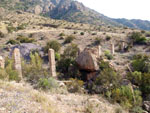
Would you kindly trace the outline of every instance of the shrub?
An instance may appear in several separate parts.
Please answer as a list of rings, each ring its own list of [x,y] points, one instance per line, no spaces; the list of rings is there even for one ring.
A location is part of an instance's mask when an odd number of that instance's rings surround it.
[[[11,39],[9,41],[8,40],[6,44],[13,44],[11,45],[19,44],[19,42],[15,40]]]
[[[79,93],[83,93],[83,86],[84,82],[81,80],[71,78],[70,80],[72,81],[68,83],[67,86],[69,92],[73,93],[78,92]]]
[[[18,30],[16,28],[12,26],[9,26],[7,27],[8,33],[13,33],[11,32]]]
[[[92,33],[92,35],[97,35],[97,33]]]
[[[61,37],[66,35],[64,33],[60,33],[59,36],[61,36]]]
[[[109,51],[105,51],[105,57],[106,55],[107,59],[112,60],[113,58],[113,57]]]
[[[95,44],[98,45],[101,43],[101,39],[97,37],[95,39]]]
[[[0,38],[3,38],[4,36],[4,35],[0,30]]]
[[[27,24],[26,23],[19,25],[17,28],[17,30],[22,30],[26,28]]]
[[[43,78],[48,76],[48,74],[47,70],[43,68],[42,63],[43,61],[42,60],[38,54],[39,53],[34,53],[33,55],[31,52],[30,56],[31,60],[29,63],[24,62],[26,61],[22,62],[23,67],[22,65],[23,69],[22,68],[23,71],[23,75],[28,78],[26,79],[32,83],[37,83],[40,78]]]
[[[65,40],[64,43],[70,43],[76,38],[72,35],[68,36]]]
[[[17,82],[21,80],[22,79],[18,76],[18,72],[15,70],[13,64],[14,66],[14,61],[15,60],[11,59],[6,58],[5,62],[7,63],[5,65],[7,66],[5,68],[6,72],[9,76],[9,80],[13,80],[17,81]]]
[[[136,55],[133,57],[133,61],[132,59],[131,65],[134,71],[144,72],[143,73],[145,72],[146,73],[150,73],[150,57],[147,55],[142,55],[138,54],[140,55]]]
[[[121,76],[114,71],[114,69],[109,66],[108,62],[100,61],[99,65],[100,69],[100,72],[96,79],[91,83],[89,83],[87,87],[88,87],[88,88],[91,93],[95,92],[93,93],[99,93],[104,94],[112,89],[113,89],[120,86],[121,78]]]
[[[7,79],[5,80],[9,79],[9,76],[5,69],[0,69],[0,79],[4,80]]]
[[[81,32],[80,35],[84,35],[84,32]]]
[[[55,52],[55,60],[59,61],[61,57],[59,53]]]
[[[21,35],[19,36],[18,36],[16,40],[20,42],[21,43],[33,43],[35,40],[32,38],[25,37]]]
[[[123,107],[127,108],[131,108],[135,106],[140,106],[142,105],[142,101],[141,92],[138,90],[133,90],[130,85],[128,86],[122,86],[119,88],[113,89],[112,92],[112,97],[113,101],[120,103]]]
[[[50,89],[50,90],[54,88],[57,88],[58,87],[58,83],[57,82],[54,78],[50,77],[51,78],[46,79],[48,78],[40,78],[38,82],[38,87],[44,89]]]
[[[77,45],[73,44],[69,46],[63,51],[65,52],[61,55],[61,59],[57,62],[57,71],[61,72],[62,74],[63,72],[63,76],[59,77],[62,78],[66,78],[64,79],[72,78],[80,76],[80,73],[78,69],[77,65],[75,61],[75,59],[77,55],[78,49]]]
[[[111,40],[111,36],[108,36],[107,34],[106,39],[107,41]]]
[[[47,51],[51,48],[54,49],[55,52],[59,52],[60,48],[61,50],[61,45],[58,41],[54,40],[52,40],[48,42],[44,48],[44,52],[47,53],[49,52]]]
[[[147,39],[143,36],[142,35],[140,32],[133,32],[130,37],[130,38],[133,42],[135,44],[146,44],[147,43]]]

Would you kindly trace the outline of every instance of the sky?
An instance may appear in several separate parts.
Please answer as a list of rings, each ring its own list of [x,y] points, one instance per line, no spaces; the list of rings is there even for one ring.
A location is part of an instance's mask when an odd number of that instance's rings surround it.
[[[105,15],[106,16],[114,18],[121,18],[132,19],[136,19],[149,20],[150,22],[150,0],[76,0],[80,2],[81,2],[86,6],[99,12],[100,13]]]

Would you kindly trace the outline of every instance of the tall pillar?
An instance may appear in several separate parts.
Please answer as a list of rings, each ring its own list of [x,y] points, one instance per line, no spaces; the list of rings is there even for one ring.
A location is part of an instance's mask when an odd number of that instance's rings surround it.
[[[125,46],[125,44],[123,40],[121,43],[121,51],[124,52]]]
[[[99,58],[102,54],[101,46],[99,44],[98,49],[98,56]]]
[[[22,73],[21,60],[20,50],[17,48],[15,48],[13,52],[14,64],[15,71],[16,69],[18,73],[20,78],[22,79]]]
[[[114,55],[115,53],[114,43],[111,43],[111,54]]]
[[[48,54],[49,58],[50,72],[51,76],[55,77],[56,76],[56,72],[55,59],[55,54],[53,49],[49,49]]]
[[[5,67],[5,61],[3,57],[1,55],[0,58],[0,68],[4,69]]]

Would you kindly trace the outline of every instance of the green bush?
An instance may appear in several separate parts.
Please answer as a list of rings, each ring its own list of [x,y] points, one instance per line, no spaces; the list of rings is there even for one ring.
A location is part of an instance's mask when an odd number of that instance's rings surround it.
[[[61,55],[61,59],[57,62],[57,71],[64,74],[63,75],[63,76],[59,78],[66,78],[64,79],[72,78],[76,77],[80,75],[80,73],[78,69],[77,65],[75,61],[75,59],[77,56],[78,49],[77,45],[73,44],[69,46],[63,51],[65,52]],[[71,70],[71,71],[69,70],[70,68]]]
[[[101,39],[101,38],[96,37],[95,40],[95,42],[93,42],[97,45],[100,45],[102,40]]]
[[[143,36],[142,35],[140,32],[133,32],[130,37],[130,38],[133,42],[135,44],[146,44],[147,43],[147,39]]]
[[[15,60],[6,58],[5,63],[6,63],[5,66],[6,73],[8,74],[9,78],[9,80],[14,80],[18,82],[21,80],[21,79],[18,74],[18,73],[14,68],[14,61]]]
[[[17,31],[17,29],[16,28],[12,26],[9,26],[7,27],[8,33],[12,33],[13,31]]]
[[[111,40],[111,36],[108,36],[107,34],[106,39],[107,41]]]
[[[59,36],[61,36],[61,37],[66,35],[64,33],[60,33]]]
[[[23,76],[27,77],[27,80],[31,82],[31,83],[35,83],[36,84],[40,78],[43,78],[48,77],[48,73],[46,69],[44,69],[42,65],[43,61],[42,60],[38,54],[39,53],[34,53],[33,55],[31,52],[30,56],[31,60],[29,63],[26,63],[24,60],[22,63]]]
[[[135,106],[140,106],[142,105],[142,101],[141,92],[138,90],[133,90],[131,86],[130,85],[128,86],[122,86],[119,88],[113,89],[112,92],[112,97],[113,101],[120,103],[122,106],[129,109],[129,108],[133,108]]]
[[[40,78],[38,82],[38,87],[44,89],[50,89],[50,90],[54,88],[57,88],[58,87],[58,83],[54,78],[50,77],[51,78],[46,79],[48,78]]]
[[[81,31],[80,35],[84,35],[86,33],[82,32]]]
[[[112,60],[113,58],[113,57],[109,51],[105,51],[105,57],[106,55],[107,59]]]
[[[44,48],[44,52],[47,53],[49,52],[47,51],[51,48],[54,49],[55,52],[59,52],[60,48],[61,50],[61,45],[58,41],[54,40],[52,40],[48,42]]]
[[[9,42],[8,40],[6,44],[12,44],[13,45],[18,44],[20,43],[16,40],[10,39]]]
[[[66,44],[67,43],[71,43],[75,38],[75,36],[71,35],[66,38],[65,39],[64,43]]]
[[[59,53],[55,52],[55,60],[58,61],[59,61],[61,57]]]
[[[114,69],[109,66],[108,62],[100,61],[99,65],[100,69],[100,73],[99,74],[93,82],[88,84],[88,86],[87,86],[90,92],[99,93],[104,94],[112,89],[113,89],[120,86],[121,78],[121,76],[117,73],[114,71]]]
[[[20,25],[17,27],[17,30],[22,30],[26,28],[27,26],[27,24],[25,23]]]
[[[35,39],[26,37],[21,35],[19,36],[18,36],[16,40],[20,42],[21,43],[31,43],[35,42]]]
[[[83,88],[84,82],[81,80],[71,78],[70,81],[72,81],[68,83],[67,86],[69,92],[74,93],[78,92],[79,93],[83,93],[84,92]]]
[[[5,69],[0,69],[0,79],[3,80],[8,80],[9,78],[9,76]]]
[[[144,73],[150,73],[150,56],[146,55],[142,55],[138,54],[140,55],[135,55],[133,58],[133,59],[131,63],[131,65],[134,71],[138,71]]]

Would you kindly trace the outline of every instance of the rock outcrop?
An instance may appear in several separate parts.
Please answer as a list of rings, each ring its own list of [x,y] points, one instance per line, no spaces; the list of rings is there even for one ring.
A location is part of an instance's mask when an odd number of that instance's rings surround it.
[[[96,71],[100,68],[99,67],[97,63],[97,49],[96,51],[92,49],[86,48],[83,52],[82,51],[76,59],[76,61],[78,65],[80,70],[91,71]]]

